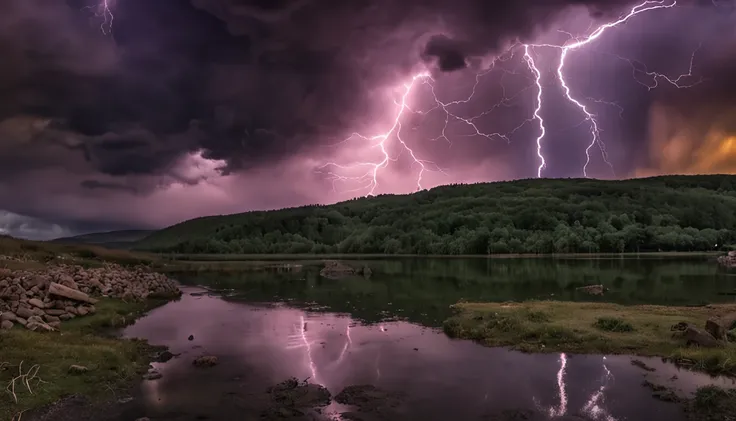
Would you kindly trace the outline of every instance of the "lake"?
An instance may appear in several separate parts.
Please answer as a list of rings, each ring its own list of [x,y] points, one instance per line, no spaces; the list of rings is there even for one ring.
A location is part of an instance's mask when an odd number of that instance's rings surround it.
[[[461,300],[476,301],[504,301],[538,299],[605,301],[629,304],[695,305],[736,302],[736,272],[728,272],[707,257],[649,258],[566,259],[404,258],[345,261],[356,267],[369,266],[372,272],[368,280],[361,277],[336,280],[327,279],[319,275],[321,261],[302,261],[302,271],[281,272],[205,273],[177,277],[184,283],[228,290],[234,298],[250,301],[288,301],[296,305],[315,303],[339,312],[349,312],[353,317],[368,321],[380,320],[387,316],[398,316],[421,324],[438,326],[449,314],[449,306]],[[593,297],[575,289],[590,284],[602,284],[611,290],[603,297]]]
[[[605,284],[612,293],[592,298],[625,303],[655,303],[693,305],[715,301],[733,301],[735,296],[719,294],[736,290],[736,278],[704,259],[665,260],[661,259],[554,260],[548,259],[410,259],[364,260],[351,264],[371,267],[372,276],[332,280],[319,277],[319,266],[306,261],[299,271],[201,274],[180,277],[187,286],[182,300],[160,307],[125,330],[125,336],[146,338],[155,344],[167,345],[178,356],[167,363],[154,363],[163,378],[142,383],[145,414],[155,420],[197,420],[264,419],[264,390],[291,377],[324,387],[334,396],[349,385],[370,385],[380,389],[381,398],[393,402],[385,408],[360,410],[333,402],[317,412],[277,413],[279,419],[444,420],[656,420],[686,420],[681,405],[652,398],[652,391],[642,385],[645,380],[666,386],[682,397],[690,396],[697,387],[710,384],[732,387],[734,381],[681,370],[658,359],[640,359],[656,371],[647,371],[633,365],[631,356],[526,354],[448,338],[437,328],[449,313],[448,306],[460,300],[517,300],[535,298],[590,300],[574,288],[589,284]],[[217,355],[220,364],[212,368],[194,369],[191,361],[201,355]],[[192,285],[202,285],[219,292],[211,293]]]

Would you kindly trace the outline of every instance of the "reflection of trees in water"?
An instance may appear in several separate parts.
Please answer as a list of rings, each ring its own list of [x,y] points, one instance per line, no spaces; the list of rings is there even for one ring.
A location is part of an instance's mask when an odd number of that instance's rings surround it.
[[[602,300],[623,303],[651,303],[687,305],[718,301],[733,301],[732,297],[718,296],[717,292],[736,289],[736,278],[720,272],[716,264],[700,259],[683,259],[673,260],[651,259],[470,259],[411,258],[407,259],[375,260],[358,263],[369,265],[373,272],[371,279],[360,277],[331,280],[320,277],[318,266],[307,266],[299,273],[252,272],[236,274],[199,274],[188,280],[194,283],[207,284],[217,288],[231,288],[240,292],[243,299],[256,301],[292,300],[297,303],[315,303],[335,311],[347,312],[363,320],[374,321],[381,318],[380,312],[435,326],[449,315],[449,306],[459,300],[506,301],[531,299]],[[603,297],[592,297],[575,290],[577,286],[602,283],[612,291]]]

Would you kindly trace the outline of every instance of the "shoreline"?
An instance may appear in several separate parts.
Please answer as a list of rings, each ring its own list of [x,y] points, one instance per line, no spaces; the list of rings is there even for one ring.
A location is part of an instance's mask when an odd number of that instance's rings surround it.
[[[463,259],[573,259],[623,259],[685,257],[695,258],[700,257],[717,257],[723,255],[723,251],[695,252],[674,252],[617,253],[566,253],[544,254],[528,254],[522,253],[479,255],[446,255],[402,254],[356,254],[341,253],[321,254],[173,254],[161,253],[157,255],[162,262],[225,262],[232,261],[255,262],[261,261],[265,262],[303,260],[307,261],[330,260],[370,260],[412,258]]]
[[[0,334],[0,385],[4,391],[0,395],[0,419],[42,420],[57,416],[67,398],[85,399],[94,406],[126,396],[139,384],[142,375],[165,348],[142,341],[123,338],[115,334],[150,311],[179,297],[180,291],[177,285],[167,277],[147,270],[104,263],[102,267],[85,268],[79,265],[46,265],[32,269],[5,269],[0,272],[0,310],[4,324]],[[81,408],[75,407],[68,411],[72,414]]]
[[[732,320],[736,313],[736,304],[722,304],[699,307],[687,307],[644,305],[624,305],[608,303],[550,301],[526,301],[501,303],[459,303],[452,306],[455,314],[443,322],[443,331],[452,338],[472,340],[489,347],[506,347],[524,352],[561,352],[577,354],[621,354],[662,358],[688,368],[714,375],[736,376],[736,322]],[[710,320],[726,320],[729,325],[722,339],[714,338],[705,327]]]

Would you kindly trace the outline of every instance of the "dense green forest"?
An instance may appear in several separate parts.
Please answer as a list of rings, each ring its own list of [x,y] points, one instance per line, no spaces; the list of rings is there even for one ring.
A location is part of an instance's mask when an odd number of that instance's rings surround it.
[[[736,242],[736,175],[708,175],[704,176],[670,176],[614,181],[586,179],[537,179],[467,185],[443,186],[409,195],[387,195],[357,199],[326,206],[314,206],[199,218],[185,222],[154,233],[136,245],[137,249],[175,253],[229,253],[241,254],[282,253],[364,253],[454,255],[509,253],[573,253],[671,251],[705,251],[725,248]]]

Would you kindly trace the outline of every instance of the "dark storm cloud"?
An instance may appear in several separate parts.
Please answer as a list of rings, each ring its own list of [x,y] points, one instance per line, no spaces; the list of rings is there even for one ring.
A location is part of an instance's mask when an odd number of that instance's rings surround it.
[[[491,54],[518,37],[527,38],[568,5],[589,4],[610,10],[623,2],[607,0],[445,1],[334,0],[256,1],[212,0],[119,0],[115,5],[114,37],[104,37],[89,20],[92,11],[81,8],[95,3],[79,0],[48,2],[37,0],[8,0],[1,3],[0,55],[7,58],[0,74],[4,97],[0,105],[0,121],[22,115],[55,119],[69,138],[77,134],[85,147],[73,146],[104,173],[113,175],[159,173],[183,154],[205,148],[209,157],[228,161],[230,170],[265,165],[353,131],[356,118],[379,111],[369,92],[405,76],[423,58],[437,61],[441,70],[455,70],[465,66],[466,57]],[[203,133],[195,133],[188,128],[196,121]]]
[[[365,144],[333,146],[353,132],[380,133],[393,110],[388,90],[399,86],[411,73],[431,68],[439,95],[449,99],[471,86],[478,67],[513,42],[534,39],[538,33],[582,17],[558,17],[568,6],[587,5],[594,16],[617,14],[631,1],[613,0],[349,0],[115,0],[113,35],[102,34],[94,10],[82,8],[99,3],[93,0],[0,0],[0,91],[0,208],[27,217],[44,217],[83,231],[103,225],[110,230],[118,219],[156,227],[199,215],[329,201],[325,179],[314,175],[315,167],[328,161],[349,163],[369,157],[348,155]],[[636,133],[623,133],[620,149],[631,149],[626,142],[643,144],[649,101],[656,101],[667,109],[720,102],[722,106],[700,106],[697,120],[709,125],[706,116],[729,105],[728,74],[716,75],[692,93],[669,89],[655,95],[640,87],[639,98],[627,91],[632,82],[628,63],[609,57],[604,64],[576,52],[569,69],[576,93],[619,101],[641,121]],[[450,154],[444,142],[424,142],[446,117],[440,113],[406,115],[406,130],[416,129],[417,149],[428,159],[442,158],[461,182],[529,176],[536,166],[533,145],[537,127],[527,124],[510,146],[479,138],[457,141]],[[683,39],[713,26],[708,19],[696,19],[688,27],[663,22],[659,17],[636,19],[660,30],[632,31],[633,21],[595,46],[607,51],[619,44],[623,33],[634,33],[622,54],[638,51],[647,63],[666,63],[667,55],[680,64],[682,54],[664,54],[661,44],[679,50],[680,40],[672,41],[673,33]],[[525,64],[518,55],[501,71],[484,76],[482,91],[460,114],[478,115],[508,91],[531,93]],[[564,175],[559,167],[579,171],[570,151],[563,144],[580,140],[569,131],[568,113],[578,113],[548,101],[549,176]],[[482,122],[484,130],[510,130],[527,117],[531,98],[523,95]],[[703,49],[702,75],[734,58],[716,57],[715,52],[729,50],[715,45]],[[392,180],[397,191],[411,191],[416,183],[405,176],[416,168],[406,165]],[[604,85],[597,76],[610,67],[623,75]],[[413,100],[421,108],[430,92],[424,85]],[[557,52],[538,50],[545,77],[552,75],[544,54]],[[449,182],[435,173],[437,177],[433,185]],[[733,38],[733,25],[722,27]],[[591,68],[574,68],[587,60]],[[653,43],[639,45],[644,37]]]
[[[98,189],[120,191],[124,192],[137,193],[137,190],[133,187],[118,183],[110,182],[104,182],[96,180],[83,180],[80,184],[80,186],[87,189],[94,190]]]

